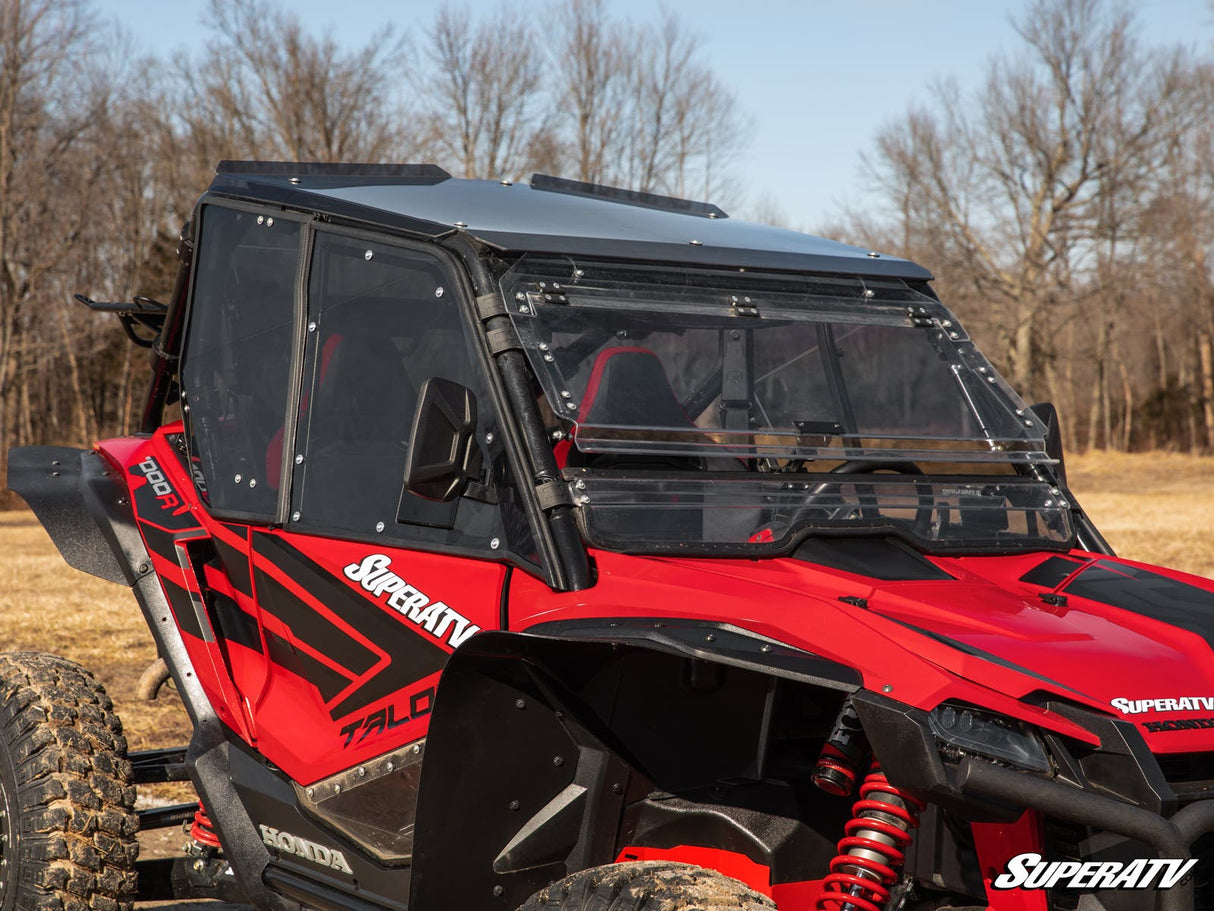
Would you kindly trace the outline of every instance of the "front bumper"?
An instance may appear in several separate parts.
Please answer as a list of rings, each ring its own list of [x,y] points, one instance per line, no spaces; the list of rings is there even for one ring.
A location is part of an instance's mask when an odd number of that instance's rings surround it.
[[[1033,810],[1057,819],[1125,836],[1150,846],[1159,858],[1190,859],[1192,844],[1201,836],[1214,830],[1214,798],[1192,801],[1168,818],[1144,808],[1037,776],[1019,772],[965,756],[958,765],[954,783],[961,794]],[[1158,911],[1191,911],[1194,907],[1193,877],[1186,877],[1179,885],[1158,892]]]
[[[917,793],[928,801],[963,818],[1011,822],[1030,809],[1046,818],[1120,836],[1141,844],[1157,857],[1187,860],[1198,837],[1214,831],[1214,795],[1177,795],[1134,725],[1066,704],[1048,703],[1047,708],[1069,718],[1101,738],[1099,749],[1081,753],[1051,734],[1045,740],[1059,770],[1054,778],[1017,770],[969,754],[946,764],[927,722],[927,713],[863,689],[851,697],[873,750],[891,783]],[[1176,886],[1156,893],[1158,911],[1195,911],[1193,875]]]

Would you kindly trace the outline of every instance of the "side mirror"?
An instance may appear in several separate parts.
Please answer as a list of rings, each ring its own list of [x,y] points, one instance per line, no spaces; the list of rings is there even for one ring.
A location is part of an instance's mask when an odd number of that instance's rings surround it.
[[[475,443],[477,408],[475,396],[469,389],[453,381],[433,376],[422,385],[410,437],[410,446],[404,476],[404,486],[409,492],[429,500],[447,502],[461,495],[469,482],[478,480],[481,469],[481,454]]]
[[[1046,427],[1046,454],[1057,461],[1056,472],[1061,483],[1066,486],[1066,473],[1059,417],[1056,409],[1052,402],[1032,404],[1029,408]]]

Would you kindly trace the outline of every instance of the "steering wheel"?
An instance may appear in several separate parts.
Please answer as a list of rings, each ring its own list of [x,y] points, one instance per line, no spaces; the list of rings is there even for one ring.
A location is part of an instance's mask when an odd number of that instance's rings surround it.
[[[832,469],[830,473],[843,475],[872,474],[883,471],[922,477],[924,473],[914,462],[890,460],[884,461],[848,460]],[[795,527],[805,514],[811,509],[826,508],[831,510],[827,517],[833,520],[846,518],[857,506],[839,502],[837,497],[833,503],[822,503],[829,482],[823,482],[808,493],[789,521],[789,528]],[[925,531],[931,526],[934,503],[929,493],[917,490],[918,503],[913,521],[913,529]],[[878,518],[878,506],[871,486],[857,482],[856,487],[859,498],[859,515],[863,518]]]

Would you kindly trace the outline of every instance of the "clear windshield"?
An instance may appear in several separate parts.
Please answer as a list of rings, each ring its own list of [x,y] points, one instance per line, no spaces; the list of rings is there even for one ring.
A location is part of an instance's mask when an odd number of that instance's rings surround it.
[[[574,447],[564,466],[567,478],[581,485],[580,505],[591,536],[620,547],[645,540],[738,545],[779,541],[807,526],[894,526],[920,541],[995,548],[1013,540],[1057,545],[1072,535],[1064,506],[1031,466],[1047,462],[1044,427],[978,352],[955,319],[939,302],[895,280],[871,281],[687,270],[528,257],[516,265],[501,281],[509,310],[553,413],[563,421]],[[1014,485],[998,492],[925,481],[921,476],[971,474],[1016,477]],[[875,475],[880,484],[827,478],[790,481],[790,476],[834,471]],[[678,482],[660,483],[644,474],[678,472]]]
[[[553,408],[575,425],[574,438],[579,451],[819,458],[879,459],[910,454],[946,461],[1045,461],[1043,428],[976,350],[951,315],[936,301],[895,282],[777,280],[748,276],[699,275],[642,269],[573,267],[566,261],[522,262],[505,279],[512,315]]]

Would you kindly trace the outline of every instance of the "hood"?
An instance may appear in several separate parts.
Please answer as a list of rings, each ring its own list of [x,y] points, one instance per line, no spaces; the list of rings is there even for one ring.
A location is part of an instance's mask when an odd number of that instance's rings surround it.
[[[827,571],[863,584],[867,591],[852,608],[872,628],[908,645],[926,659],[975,682],[1013,695],[1000,671],[1014,670],[1038,681],[1038,690],[1100,709],[1137,725],[1155,753],[1214,750],[1214,581],[1130,561],[1082,552],[950,558],[925,557],[895,542],[817,541],[797,553],[805,572]],[[947,651],[910,645],[921,636],[946,647]]]
[[[1154,753],[1214,752],[1214,581],[1164,569],[1085,552],[953,557],[925,556],[893,538],[810,538],[792,557],[762,560],[649,557],[594,551],[599,580],[591,590],[557,594],[516,574],[511,601],[520,609],[519,628],[555,619],[631,617],[678,618],[732,624],[856,669],[866,688],[928,711],[947,699],[968,702],[1077,736],[1083,733],[1057,715],[1037,707],[1050,698],[1067,700],[1137,725]]]

